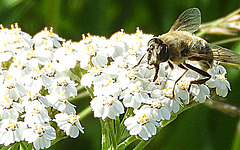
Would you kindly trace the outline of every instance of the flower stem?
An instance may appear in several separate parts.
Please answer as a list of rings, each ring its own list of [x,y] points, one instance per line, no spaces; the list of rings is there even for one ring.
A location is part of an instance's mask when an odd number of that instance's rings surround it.
[[[133,109],[129,108],[127,108],[126,112],[121,122],[120,128],[120,132],[121,130],[123,134],[124,130],[123,132],[124,127],[125,129],[124,122],[129,116],[131,116],[131,115],[133,111]]]
[[[65,132],[64,132],[58,128],[56,130],[56,139],[52,141],[51,140],[51,145],[53,145],[62,140],[67,138],[69,136],[66,136]]]
[[[125,140],[117,146],[117,150],[123,150],[124,149],[129,145],[136,140],[137,140],[136,136],[131,136]]]
[[[152,139],[152,138],[147,141],[142,141],[132,150],[141,150],[146,146],[149,144]]]
[[[80,85],[78,87],[77,85],[77,90],[79,93],[85,90],[85,87]]]
[[[89,105],[88,107],[87,107],[79,113],[77,114],[81,117],[80,120],[81,120],[89,114],[91,113],[92,109]]]
[[[107,117],[106,121],[108,126],[109,131],[112,144],[112,148],[115,150],[117,146],[116,140],[116,136],[114,131],[114,127],[113,120],[112,119],[108,119]]]
[[[224,22],[228,19],[237,14],[240,12],[240,8],[236,10],[225,17],[223,18],[217,19],[217,20],[210,23],[206,23],[209,24],[209,25],[210,26],[205,29],[201,31],[196,34],[197,36],[201,36],[205,34],[210,30],[215,27]]]
[[[219,45],[233,42],[240,41],[240,37],[235,37],[233,38],[226,39],[219,41],[214,42],[211,44]]]
[[[105,123],[100,117],[99,121],[100,119],[100,122],[102,130],[102,141],[101,139],[102,143],[101,142],[102,145],[102,150],[106,150],[108,148],[109,144],[109,140],[108,133],[105,127]]]
[[[94,97],[93,93],[93,89],[88,87],[85,87],[87,91],[90,95],[91,99],[92,98]]]
[[[240,117],[240,108],[232,105],[221,102],[220,102],[216,100],[208,99],[210,100],[207,100],[204,104],[209,107],[215,109],[216,109],[222,112],[236,116]]]
[[[120,126],[120,121],[119,117],[115,117],[115,125],[116,137],[116,141],[119,142],[121,134],[119,133],[121,133]]]
[[[85,99],[89,99],[89,92],[88,92],[84,89],[85,90],[77,93],[79,93],[76,97],[72,98],[68,98],[68,101],[72,102],[77,101],[79,101]]]

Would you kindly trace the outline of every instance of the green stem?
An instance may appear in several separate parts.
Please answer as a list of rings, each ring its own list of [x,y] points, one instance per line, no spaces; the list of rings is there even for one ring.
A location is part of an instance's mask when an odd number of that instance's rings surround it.
[[[203,104],[209,107],[220,111],[225,113],[240,117],[240,108],[232,105],[221,102],[220,102],[216,100],[208,99],[210,100],[208,100]]]
[[[237,14],[240,12],[240,8],[236,10],[225,17],[223,18],[218,19],[215,21],[211,23],[206,23],[210,25],[209,26],[208,28],[203,30],[195,35],[200,36],[201,36],[205,34],[210,30],[215,27],[224,22],[228,19]]]
[[[117,150],[123,150],[124,149],[129,145],[136,140],[137,140],[136,136],[131,136],[125,140],[117,146]]]
[[[133,111],[133,109],[131,108],[127,108],[127,109],[123,118],[121,121],[119,128],[119,131],[118,135],[119,133],[118,137],[120,138],[117,138],[118,142],[120,142],[127,138],[129,135],[127,131],[125,129],[124,121],[130,116],[132,115]],[[126,133],[128,134],[125,134]]]
[[[124,129],[121,134],[120,142],[121,142],[127,138],[129,137],[129,131],[124,128],[126,127],[122,128]]]
[[[115,124],[116,138],[117,142],[121,141],[120,140],[120,134],[121,136],[120,132],[121,134],[120,125],[120,121],[119,117],[115,117]]]
[[[52,141],[51,140],[51,144],[52,146],[58,142],[62,140],[67,138],[69,136],[66,136],[65,132],[58,128],[56,130],[56,139]]]
[[[151,138],[147,141],[142,141],[133,149],[136,150],[141,150],[145,148],[143,147],[146,147],[154,137]],[[164,127],[166,126],[177,118],[177,114],[176,116],[171,117],[171,120],[169,120],[164,123],[164,126],[162,126],[157,129],[157,133],[159,133],[163,128]]]
[[[108,127],[109,131],[112,144],[112,148],[115,150],[117,146],[115,132],[114,131],[114,127],[113,120],[111,119],[106,119],[106,120]]]
[[[123,129],[125,128],[124,123],[124,122],[128,117],[132,115],[133,109],[131,108],[127,108],[126,112],[121,122],[120,127],[120,132],[121,130],[123,134]]]
[[[79,93],[85,90],[85,87],[80,85],[78,87],[77,85],[77,90]]]
[[[233,141],[233,146],[232,150],[239,150],[240,148],[240,119],[237,125],[237,128],[235,137]]]
[[[149,139],[148,141],[142,141],[132,150],[141,150],[149,144],[152,139],[153,138]]]
[[[31,144],[28,145],[28,143],[24,141],[22,141],[20,142],[20,150],[26,150],[28,146],[31,146]],[[27,145],[28,145],[28,146]]]
[[[109,144],[108,132],[107,131],[105,127],[105,123],[100,117],[99,121],[100,119],[100,122],[102,130],[102,141],[101,139],[102,143],[101,142],[102,145],[102,150],[106,150],[108,148]]]
[[[126,119],[132,114],[133,109],[131,108],[127,108],[127,109],[123,118],[121,122],[122,125]]]
[[[236,37],[234,38],[225,39],[223,40],[214,42],[211,44],[219,45],[233,42],[240,41],[240,37]]]
[[[88,87],[85,87],[88,92],[89,93],[91,98],[95,97],[94,96],[93,93],[93,89]]]
[[[92,109],[89,105],[88,107],[87,107],[79,113],[77,114],[81,117],[80,120],[81,120],[85,117],[91,113]]]
[[[89,92],[88,92],[84,89],[85,90],[77,93],[79,93],[76,97],[72,98],[68,98],[68,101],[72,102],[77,101],[79,101],[85,99],[89,99]]]
[[[17,142],[13,144],[10,145],[12,146],[8,146],[10,147],[5,149],[5,147],[1,148],[1,150],[3,149],[4,150],[14,150],[19,149],[19,144],[20,146],[20,150],[22,147],[20,144],[22,142],[18,143],[20,142]],[[26,150],[27,148],[28,147],[24,147],[24,148],[26,148],[21,150]],[[27,146],[25,144],[22,145]]]

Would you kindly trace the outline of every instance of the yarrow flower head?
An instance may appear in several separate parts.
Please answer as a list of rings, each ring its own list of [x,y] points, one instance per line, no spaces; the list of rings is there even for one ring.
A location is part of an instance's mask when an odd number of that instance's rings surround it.
[[[0,140],[0,144],[7,146],[12,143],[23,141],[27,141],[28,143],[32,143],[35,149],[39,149],[50,148],[52,140],[56,139],[56,131],[52,125],[53,119],[64,112],[67,116],[71,114],[74,118],[69,123],[76,125],[77,130],[72,128],[68,128],[63,131],[68,136],[77,138],[79,129],[83,134],[83,127],[80,126],[79,117],[76,113],[75,106],[68,101],[71,98],[77,96],[77,91],[76,87],[78,84],[73,81],[66,73],[70,68],[74,68],[77,64],[77,60],[71,58],[76,52],[72,45],[72,42],[67,42],[63,43],[65,40],[54,33],[52,28],[49,30],[46,28],[32,38],[31,36],[24,32],[16,24],[11,26],[11,29],[4,28],[1,24],[0,35],[0,58],[1,63],[0,70],[0,136],[2,137]],[[60,122],[59,126],[62,130],[62,125]]]
[[[201,75],[191,70],[186,71],[176,66],[170,66],[166,61],[159,64],[158,78],[153,82],[155,75],[155,67],[147,64],[147,58],[141,56],[144,56],[148,47],[147,46],[148,42],[154,35],[144,34],[138,27],[135,34],[127,34],[122,30],[113,34],[109,39],[93,36],[84,37],[84,38],[81,44],[86,53],[82,53],[80,60],[80,62],[85,62],[79,66],[88,72],[82,77],[81,81],[82,85],[93,89],[93,98],[91,102],[91,106],[94,112],[94,116],[100,118],[104,119],[108,118],[113,119],[124,113],[123,110],[130,109],[134,109],[134,114],[130,117],[126,119],[124,123],[129,131],[130,135],[138,135],[145,140],[147,140],[156,134],[156,128],[160,125],[163,120],[170,120],[172,113],[177,113],[181,108],[193,102],[196,103],[204,103],[207,99],[211,98],[211,92],[216,88],[217,95],[225,97],[230,89],[230,85],[225,77],[226,71],[223,66],[214,61],[214,66],[207,71],[211,75],[211,79],[207,82],[202,84],[192,84],[193,81],[203,78]],[[193,61],[189,61],[188,63],[194,66],[199,67],[197,63]],[[181,75],[182,77],[177,83],[176,81]],[[138,63],[141,58],[141,64]],[[98,44],[100,40],[102,44]]]

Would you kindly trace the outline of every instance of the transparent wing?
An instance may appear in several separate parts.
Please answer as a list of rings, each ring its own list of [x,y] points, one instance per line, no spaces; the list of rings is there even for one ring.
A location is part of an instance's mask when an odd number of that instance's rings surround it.
[[[193,33],[198,30],[201,23],[201,13],[199,9],[197,8],[191,8],[186,10],[182,13],[181,13],[177,20],[175,21],[173,25],[169,31],[171,32],[172,31],[187,31],[191,33]]]
[[[226,48],[224,48],[220,46],[209,44],[209,48],[203,49],[202,49],[199,47],[192,49],[188,52],[187,56],[189,60],[203,60],[212,59],[223,62],[235,64],[240,64],[240,54],[237,53],[233,51]]]
[[[221,47],[216,45],[211,45],[210,43],[211,50],[212,48],[214,60],[217,60],[223,62],[231,63],[236,64],[240,64],[240,54],[237,53],[233,51],[226,48]]]

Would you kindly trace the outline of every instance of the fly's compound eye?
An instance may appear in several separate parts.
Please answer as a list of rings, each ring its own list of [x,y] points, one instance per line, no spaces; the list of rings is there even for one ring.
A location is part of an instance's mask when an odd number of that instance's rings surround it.
[[[168,46],[162,43],[163,44],[159,45],[158,49],[160,50],[160,54],[159,52],[157,57],[159,58],[157,59],[161,61],[159,62],[164,62],[168,60],[169,58],[169,52],[167,47]]]

